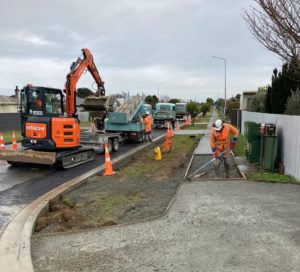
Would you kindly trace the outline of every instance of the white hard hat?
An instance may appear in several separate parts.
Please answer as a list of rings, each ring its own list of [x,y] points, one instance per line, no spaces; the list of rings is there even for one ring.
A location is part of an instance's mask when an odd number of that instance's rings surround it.
[[[214,123],[214,125],[213,126],[216,131],[218,131],[222,130],[223,126],[223,121],[219,119],[217,119]]]
[[[149,111],[146,111],[145,114],[148,115],[149,115]]]

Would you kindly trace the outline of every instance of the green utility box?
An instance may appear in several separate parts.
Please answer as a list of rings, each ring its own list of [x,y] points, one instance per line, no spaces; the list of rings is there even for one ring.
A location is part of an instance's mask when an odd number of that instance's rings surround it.
[[[254,122],[247,121],[245,122],[244,123],[244,135],[246,139],[247,143],[248,142],[249,134],[249,127],[254,124],[256,123]]]
[[[263,138],[264,146],[263,161],[263,168],[264,170],[274,172],[275,168],[275,163],[277,155],[277,145],[278,139],[277,141],[277,136],[270,136],[264,135]]]
[[[248,142],[250,143],[255,142],[259,140],[260,142],[260,137],[261,137],[259,132],[260,130],[260,124],[259,124],[252,122],[248,124]]]
[[[259,163],[260,157],[260,139],[256,139],[258,140],[253,140],[250,144],[249,142],[249,147],[248,158],[247,158],[250,163]]]
[[[260,150],[261,142],[260,144],[261,139],[260,132],[259,134],[260,128],[260,124],[258,124],[254,122],[245,122],[245,135],[247,142],[247,147],[248,151],[246,153],[247,160],[251,163],[259,163],[260,157]]]

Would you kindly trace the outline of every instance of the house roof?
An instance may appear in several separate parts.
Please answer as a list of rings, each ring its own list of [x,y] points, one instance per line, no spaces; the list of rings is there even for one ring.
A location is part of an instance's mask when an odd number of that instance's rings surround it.
[[[4,95],[0,95],[0,104],[19,104],[19,102],[17,98],[13,97],[6,96]]]
[[[243,91],[242,94],[253,94],[257,93],[257,91]]]

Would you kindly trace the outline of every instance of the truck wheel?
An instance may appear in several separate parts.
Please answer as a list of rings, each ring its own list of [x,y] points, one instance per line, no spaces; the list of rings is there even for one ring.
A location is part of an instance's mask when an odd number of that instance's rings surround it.
[[[175,126],[175,121],[173,120],[171,122],[173,130]]]
[[[119,142],[118,138],[114,138],[112,146],[113,151],[115,151],[115,152],[119,150]]]
[[[145,139],[144,136],[144,131],[140,133],[139,136],[138,142],[143,143]]]
[[[108,149],[109,153],[111,153],[113,149],[113,143],[111,139],[109,139],[108,142]]]

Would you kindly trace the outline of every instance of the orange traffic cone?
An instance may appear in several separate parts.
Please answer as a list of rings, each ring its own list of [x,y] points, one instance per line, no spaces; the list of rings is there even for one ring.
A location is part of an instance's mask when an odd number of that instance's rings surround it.
[[[103,175],[106,176],[114,175],[116,173],[113,170],[112,166],[112,162],[111,162],[108,148],[108,144],[105,144],[105,169]]]
[[[14,131],[12,131],[12,150],[17,150],[17,145],[16,136]]]
[[[172,138],[166,136],[165,139],[164,143],[162,144],[161,149],[162,153],[169,153],[171,151],[172,147]]]
[[[192,124],[191,123],[191,120],[189,114],[186,118],[185,124],[188,125]]]
[[[176,131],[177,131],[181,130],[178,119],[176,119]]]
[[[4,137],[2,132],[0,132],[0,150],[5,150]]]
[[[166,137],[170,138],[174,135],[173,134],[170,129],[170,124],[168,123],[167,131],[166,136]]]
[[[185,125],[186,125],[190,124],[188,122],[188,116],[186,116]]]

